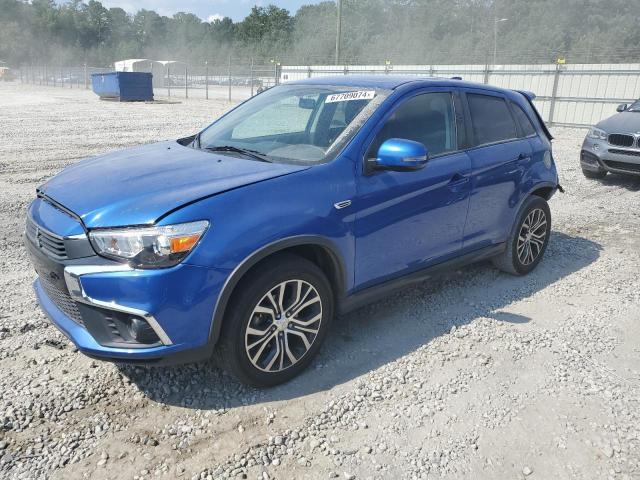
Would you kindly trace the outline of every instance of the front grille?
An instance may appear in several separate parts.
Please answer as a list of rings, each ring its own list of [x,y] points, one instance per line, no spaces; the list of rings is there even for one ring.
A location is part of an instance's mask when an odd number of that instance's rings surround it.
[[[613,169],[625,171],[634,172],[640,173],[640,164],[629,163],[613,161],[605,161],[605,164],[609,167]],[[640,157],[640,151],[639,154]]]
[[[26,234],[33,243],[53,258],[59,260],[68,259],[65,244],[63,238],[45,230],[37,225],[29,216],[26,223]]]
[[[82,318],[75,301],[70,296],[66,288],[63,290],[43,277],[40,277],[41,284],[45,292],[52,302],[66,315],[77,323],[83,326]]]
[[[627,147],[632,147],[635,142],[635,138],[633,135],[623,134],[610,134],[608,137],[609,144],[618,146]]]

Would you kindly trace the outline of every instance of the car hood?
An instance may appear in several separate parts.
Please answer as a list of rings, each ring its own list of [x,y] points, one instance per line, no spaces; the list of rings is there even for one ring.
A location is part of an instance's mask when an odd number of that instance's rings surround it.
[[[640,112],[621,112],[610,117],[598,123],[596,127],[601,129],[608,133],[640,133]]]
[[[307,169],[308,166],[268,163],[197,150],[182,145],[174,141],[167,141],[105,154],[82,161],[62,171],[39,188],[39,192],[79,216],[88,228],[151,224],[165,214],[188,203],[243,186]]]

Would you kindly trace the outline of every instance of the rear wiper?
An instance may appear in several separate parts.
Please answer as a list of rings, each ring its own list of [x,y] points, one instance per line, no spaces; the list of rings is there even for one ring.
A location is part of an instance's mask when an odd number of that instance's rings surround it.
[[[205,147],[201,149],[213,152],[230,152],[242,154],[264,162],[272,162],[265,155],[260,152],[248,149],[245,149],[229,145],[224,145],[218,146]]]

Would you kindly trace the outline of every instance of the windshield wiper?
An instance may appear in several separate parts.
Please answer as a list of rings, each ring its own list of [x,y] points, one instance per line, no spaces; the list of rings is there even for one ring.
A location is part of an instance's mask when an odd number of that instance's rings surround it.
[[[241,148],[229,145],[223,145],[219,146],[201,147],[204,150],[215,152],[229,152],[242,154],[264,162],[271,162],[263,153],[253,150]]]

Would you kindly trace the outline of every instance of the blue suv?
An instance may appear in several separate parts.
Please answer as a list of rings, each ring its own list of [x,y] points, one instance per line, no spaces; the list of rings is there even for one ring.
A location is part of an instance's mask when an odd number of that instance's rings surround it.
[[[551,150],[551,136],[532,104],[533,94],[448,79],[384,76],[331,77],[294,82],[272,88],[236,107],[196,135],[102,155],[74,164],[41,186],[28,210],[24,240],[38,275],[34,285],[39,302],[54,324],[86,355],[107,360],[153,365],[202,360],[215,355],[242,382],[263,386],[274,385],[294,377],[309,364],[321,345],[334,317],[443,270],[488,258],[509,274],[522,275],[534,269],[542,259],[550,236],[551,218],[547,201],[560,188]]]

